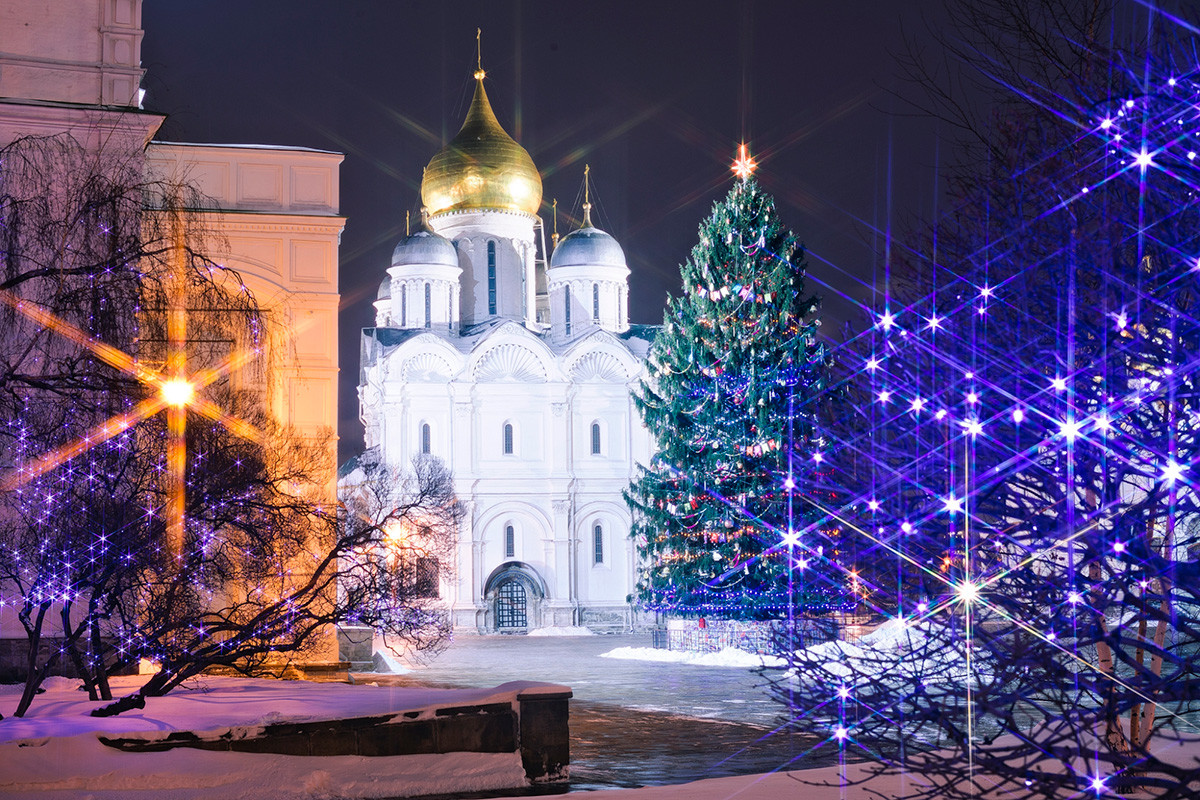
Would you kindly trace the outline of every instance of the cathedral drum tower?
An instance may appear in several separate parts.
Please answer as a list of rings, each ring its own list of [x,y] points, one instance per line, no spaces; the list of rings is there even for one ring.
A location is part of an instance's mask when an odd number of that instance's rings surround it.
[[[559,242],[546,270],[541,220],[542,181],[530,155],[500,126],[484,88],[484,71],[477,69],[473,99],[460,132],[427,164],[420,189],[424,211],[420,228],[397,244],[375,303],[376,325],[363,331],[360,409],[367,444],[388,464],[401,469],[421,453],[441,457],[452,470],[459,499],[468,509],[461,529],[453,579],[439,593],[458,632],[524,632],[543,627],[586,626],[596,630],[628,630],[640,621],[627,598],[634,592],[636,550],[629,536],[631,518],[621,495],[639,463],[649,459],[650,441],[631,400],[654,327],[628,324],[628,268],[619,243],[593,226],[585,199],[583,225]]]

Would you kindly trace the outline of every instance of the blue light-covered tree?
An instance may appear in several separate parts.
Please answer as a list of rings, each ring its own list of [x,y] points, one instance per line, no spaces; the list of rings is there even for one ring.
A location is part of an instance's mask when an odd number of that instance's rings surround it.
[[[847,550],[874,552],[855,564],[861,581],[886,617],[882,627],[863,641],[808,649],[780,639],[786,663],[775,690],[794,726],[820,732],[842,747],[877,760],[881,772],[903,769],[923,775],[910,797],[976,796],[985,790],[1017,798],[1104,796],[1141,787],[1160,797],[1195,797],[1200,769],[1163,756],[1162,747],[1190,731],[1200,689],[1200,560],[1194,466],[1200,459],[1200,389],[1195,380],[1200,328],[1196,282],[1200,261],[1200,202],[1197,198],[1200,78],[1193,53],[1166,35],[1182,33],[1169,19],[1154,19],[1155,40],[1098,37],[1107,23],[1080,6],[1071,14],[1046,14],[1061,3],[973,3],[962,56],[999,84],[996,123],[977,130],[970,161],[952,181],[957,204],[901,274],[859,342],[861,433],[836,444],[838,454],[855,454],[868,480],[854,482],[844,460],[833,465],[850,501],[839,506]]]
[[[674,615],[742,619],[780,619],[797,610],[819,613],[842,607],[845,601],[841,576],[831,567],[837,548],[819,510],[799,499],[802,492],[815,493],[824,452],[818,409],[826,378],[826,351],[816,338],[818,299],[805,292],[803,251],[778,218],[773,201],[746,172],[700,227],[699,239],[682,271],[683,296],[671,300],[648,358],[648,376],[636,397],[637,406],[656,443],[656,456],[627,491],[644,565],[638,585],[638,600],[647,607]]]

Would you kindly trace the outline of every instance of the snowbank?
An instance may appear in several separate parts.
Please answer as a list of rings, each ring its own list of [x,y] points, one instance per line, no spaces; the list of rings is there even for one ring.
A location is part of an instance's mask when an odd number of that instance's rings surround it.
[[[536,682],[516,681],[485,689],[440,689],[342,684],[203,676],[160,698],[149,698],[145,708],[110,717],[89,717],[90,710],[106,703],[89,701],[78,680],[56,678],[48,680],[46,692],[35,699],[26,718],[12,718],[22,687],[18,685],[0,685],[0,745],[17,740],[102,733],[109,736],[182,730],[203,733],[234,727],[339,719],[416,712],[430,715],[437,707],[514,702],[519,692],[536,687],[547,687],[556,692],[570,689]],[[146,680],[144,676],[123,676],[112,678],[114,697],[129,693]]]
[[[686,664],[697,666],[740,668],[752,668],[760,666],[782,666],[783,660],[775,656],[751,654],[739,649],[728,647],[716,652],[708,653],[701,653],[686,651],[673,651],[655,648],[637,647],[619,647],[600,655],[607,658]]]
[[[524,770],[518,753],[493,754],[463,753],[375,758],[356,756],[330,756],[315,758],[261,754],[214,752],[182,748],[159,753],[123,753],[102,745],[94,735],[49,739],[18,749],[12,744],[0,745],[0,795],[9,800],[76,800],[84,796],[96,800],[125,800],[134,796],[157,800],[290,800],[294,798],[378,798],[469,791],[491,791],[524,784]]]
[[[367,798],[494,790],[526,784],[520,753],[458,753],[385,757],[341,756],[308,757],[210,751],[182,748],[153,753],[119,751],[101,744],[100,735],[156,739],[173,731],[192,731],[204,737],[232,729],[238,733],[271,724],[407,713],[417,718],[432,717],[438,707],[515,702],[519,693],[535,688],[567,692],[566,687],[520,681],[489,689],[453,690],[205,677],[161,698],[148,698],[146,708],[107,718],[88,716],[90,709],[103,704],[87,700],[78,680],[51,678],[25,718],[10,717],[20,695],[21,686],[0,685],[0,798],[78,798],[84,790],[93,798],[153,797],[157,800],[199,800],[334,797]],[[114,695],[130,693],[144,680],[144,676],[114,677]]]
[[[596,634],[587,627],[577,626],[563,626],[553,627],[553,626],[530,630],[527,635],[531,637],[549,637],[572,636],[593,636]]]

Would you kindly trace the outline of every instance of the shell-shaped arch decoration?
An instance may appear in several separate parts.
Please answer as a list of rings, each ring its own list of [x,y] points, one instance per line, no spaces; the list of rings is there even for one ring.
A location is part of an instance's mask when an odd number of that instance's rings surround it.
[[[571,378],[577,382],[607,382],[624,383],[628,381],[631,376],[623,363],[616,356],[605,352],[594,351],[581,356],[571,367]]]
[[[448,382],[452,375],[451,365],[443,358],[435,354],[426,352],[417,354],[406,360],[401,367],[401,378],[407,382]]]
[[[530,350],[517,344],[508,343],[495,347],[484,354],[475,367],[473,373],[474,379],[479,382],[546,382],[547,375],[544,365]]]

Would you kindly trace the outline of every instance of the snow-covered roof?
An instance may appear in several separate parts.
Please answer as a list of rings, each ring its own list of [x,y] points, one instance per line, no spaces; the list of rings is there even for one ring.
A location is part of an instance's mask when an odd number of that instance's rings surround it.
[[[333,155],[343,155],[339,152],[301,146],[289,145],[255,144],[215,143],[180,142],[155,139],[152,144],[193,148],[234,149],[280,151],[306,152]]]

